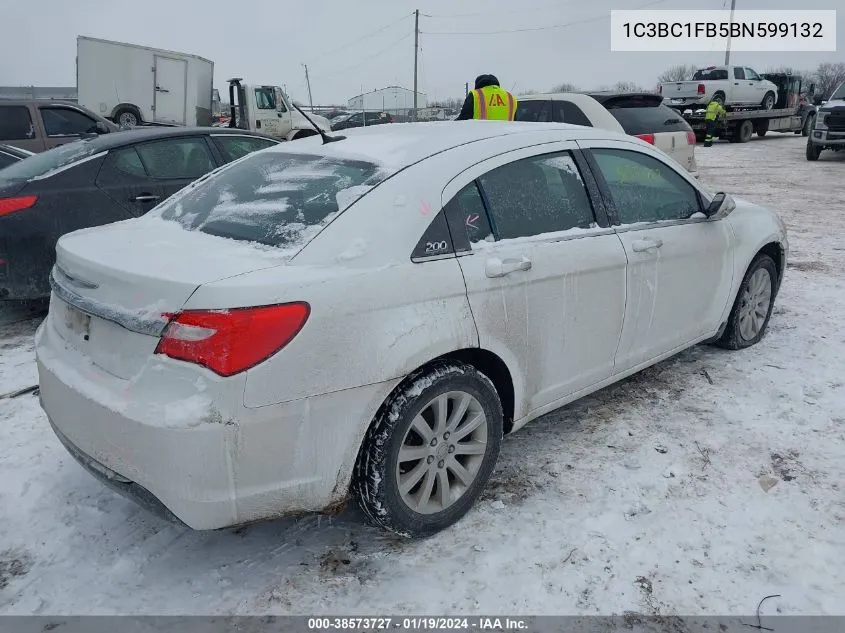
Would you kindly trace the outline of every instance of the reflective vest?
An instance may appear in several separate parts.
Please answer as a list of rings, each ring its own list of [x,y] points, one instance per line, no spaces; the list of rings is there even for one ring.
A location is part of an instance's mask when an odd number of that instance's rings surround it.
[[[503,120],[513,121],[517,105],[517,100],[512,94],[498,86],[488,86],[483,88],[472,91],[474,105],[473,114],[473,119]]]
[[[708,121],[715,120],[720,117],[726,114],[726,110],[722,107],[720,103],[714,100],[709,103],[706,109],[705,116],[705,120]]]

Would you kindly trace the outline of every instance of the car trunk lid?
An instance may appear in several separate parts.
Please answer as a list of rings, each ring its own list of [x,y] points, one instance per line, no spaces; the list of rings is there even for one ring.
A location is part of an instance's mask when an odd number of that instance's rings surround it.
[[[170,314],[179,311],[197,288],[203,284],[261,269],[285,264],[287,258],[270,249],[183,229],[178,223],[154,218],[142,218],[74,232],[61,238],[58,243],[56,265],[51,275],[52,296],[50,318],[57,332],[85,358],[102,369],[120,378],[128,379],[135,375],[153,353]]]

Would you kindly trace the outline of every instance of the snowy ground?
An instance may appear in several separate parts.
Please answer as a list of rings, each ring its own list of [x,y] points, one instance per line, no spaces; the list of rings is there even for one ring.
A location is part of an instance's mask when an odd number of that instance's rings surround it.
[[[454,613],[590,614],[635,611],[647,614],[751,614],[763,595],[782,594],[764,605],[763,614],[845,614],[845,327],[845,194],[845,156],[824,155],[817,164],[805,161],[803,137],[775,134],[744,145],[721,144],[697,151],[705,183],[778,209],[789,226],[792,249],[786,278],[767,336],[758,346],[738,354],[701,346],[533,423],[504,442],[499,467],[484,498],[463,522],[426,542],[404,542],[365,526],[355,508],[335,519],[311,517],[213,533],[196,533],[164,523],[104,488],[70,458],[50,431],[33,395],[0,401],[0,614],[68,614],[379,613]],[[37,320],[17,322],[8,311],[0,328],[0,394],[35,383],[32,342]]]

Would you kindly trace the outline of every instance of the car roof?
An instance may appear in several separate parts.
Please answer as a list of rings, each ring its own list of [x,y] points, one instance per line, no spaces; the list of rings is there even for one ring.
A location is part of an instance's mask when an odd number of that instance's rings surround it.
[[[434,155],[469,143],[515,135],[533,135],[545,131],[560,133],[564,129],[570,138],[628,138],[623,134],[597,128],[590,128],[561,123],[466,120],[390,124],[348,129],[332,134],[346,137],[340,141],[324,144],[318,135],[283,144],[265,151],[290,153],[315,154],[332,158],[368,161],[388,168],[401,169]]]
[[[657,101],[661,103],[663,102],[663,97],[657,94],[648,92],[629,92],[598,91],[589,93],[590,96],[601,103],[616,99],[647,99]]]
[[[95,151],[104,151],[140,142],[178,137],[209,135],[237,135],[254,137],[277,141],[279,140],[268,136],[237,128],[217,127],[199,127],[171,126],[162,127],[153,126],[119,131],[100,135],[84,142],[89,143],[91,148]]]

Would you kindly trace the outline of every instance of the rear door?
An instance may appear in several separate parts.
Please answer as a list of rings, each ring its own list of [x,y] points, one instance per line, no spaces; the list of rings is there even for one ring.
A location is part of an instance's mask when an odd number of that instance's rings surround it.
[[[34,152],[42,152],[45,148],[43,139],[39,138],[38,129],[33,110],[27,105],[5,105],[0,102],[0,143],[5,143]]]
[[[198,178],[211,171],[218,166],[205,136],[196,135],[164,139],[137,144],[135,148],[147,174],[161,189],[162,200],[169,197]]]
[[[512,152],[483,162],[460,174],[444,189],[443,199],[482,347],[498,354],[518,371],[523,388],[527,410],[515,412],[517,419],[611,376],[624,311],[626,262],[624,249],[605,221],[602,208],[594,209],[588,187],[577,162],[574,142],[549,144]]]
[[[117,204],[131,216],[136,217],[143,215],[163,199],[163,190],[159,183],[152,180],[146,170],[134,146],[130,146],[111,150],[103,163],[96,180],[96,185]]]
[[[155,79],[154,94],[154,120],[158,122],[185,125],[187,118],[187,60],[154,55],[154,75]]]
[[[737,66],[733,68],[733,94],[729,96],[729,102],[738,105],[748,105],[752,100],[754,92],[749,82],[746,77],[744,68]]]

